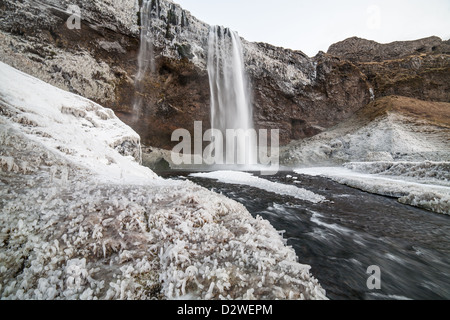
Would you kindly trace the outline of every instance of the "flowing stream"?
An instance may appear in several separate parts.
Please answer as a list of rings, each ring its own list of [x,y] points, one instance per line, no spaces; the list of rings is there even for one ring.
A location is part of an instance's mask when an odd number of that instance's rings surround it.
[[[450,216],[437,214],[399,203],[394,199],[368,193],[339,184],[324,178],[298,175],[291,172],[283,172],[273,176],[260,177],[279,183],[295,185],[326,197],[328,201],[316,204],[287,196],[282,196],[244,185],[236,185],[220,183],[215,180],[191,177],[187,172],[173,172],[160,175],[177,179],[187,179],[244,204],[253,216],[259,215],[270,222],[278,230],[284,230],[284,237],[289,245],[295,249],[300,262],[311,265],[311,272],[327,291],[327,296],[332,299],[450,299]],[[367,273],[368,267],[373,265],[379,266],[381,271],[381,290],[370,290],[367,286],[367,280],[371,275]],[[297,179],[287,177],[289,174]]]
[[[253,216],[260,216],[267,220],[278,230],[283,230],[287,244],[294,248],[301,262],[312,266],[312,272],[326,290],[329,299],[450,299],[450,217],[401,204],[394,199],[371,194],[347,187],[324,178],[298,175],[291,172],[281,172],[276,175],[261,177],[277,183],[295,185],[325,197],[328,201],[315,203],[287,196],[282,196],[246,185],[237,185],[222,183],[214,180],[190,176],[189,172],[172,171],[159,174],[167,178],[189,179],[200,185],[223,194],[243,204]],[[245,72],[243,46],[237,33],[226,28],[214,26],[210,30],[208,44],[208,71],[211,94],[211,129],[220,131],[228,165],[230,156],[234,164],[243,163],[239,157],[245,156],[244,164],[257,164],[257,143],[250,134],[244,141],[226,136],[226,130],[254,130],[253,115],[249,83]],[[143,80],[149,68],[154,70],[153,38],[151,28],[153,15],[159,15],[157,6],[152,9],[152,1],[144,0],[141,9],[141,39],[136,80],[136,99],[133,113],[139,117],[142,102]],[[370,266],[378,266],[381,272],[381,289],[370,289],[367,284],[370,275],[366,272]]]

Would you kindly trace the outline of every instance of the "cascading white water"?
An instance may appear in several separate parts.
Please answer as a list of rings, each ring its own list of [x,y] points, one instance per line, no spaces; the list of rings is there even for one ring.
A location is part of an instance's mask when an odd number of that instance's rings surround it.
[[[155,61],[153,45],[153,34],[151,29],[152,25],[152,14],[154,13],[158,15],[159,6],[157,5],[152,6],[155,2],[151,0],[144,0],[140,12],[141,31],[140,34],[140,45],[138,57],[138,71],[135,78],[135,98],[133,108],[133,115],[136,120],[141,112],[143,99],[143,80],[150,67],[150,72],[155,72]]]
[[[250,99],[250,88],[245,69],[241,39],[237,33],[226,28],[215,26],[210,29],[209,37],[208,60],[208,70],[211,94],[211,121],[212,129],[217,129],[221,131],[223,136],[226,137],[226,130],[228,129],[249,131],[254,129],[252,105]],[[226,152],[229,153],[234,144],[233,154],[238,156],[233,163],[238,163],[242,164],[242,155],[245,155],[245,165],[252,165],[257,163],[257,152],[256,137],[250,136],[246,142],[242,141],[233,141],[225,140]],[[241,155],[241,161],[239,161],[239,155]],[[225,156],[229,159],[228,155]]]

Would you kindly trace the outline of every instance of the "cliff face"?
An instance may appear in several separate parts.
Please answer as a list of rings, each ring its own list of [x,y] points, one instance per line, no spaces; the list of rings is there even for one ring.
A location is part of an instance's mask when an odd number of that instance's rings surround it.
[[[155,38],[156,72],[145,77],[142,90],[136,93],[134,81],[137,70],[137,59],[139,47],[139,10],[141,1],[85,0],[58,1],[54,0],[28,1],[0,0],[0,60],[63,89],[82,95],[114,110],[118,116],[140,134],[144,144],[171,150],[171,133],[178,128],[192,129],[194,121],[204,121],[204,129],[209,127],[210,118],[209,83],[206,69],[209,26],[169,0],[152,0],[155,19],[151,22]],[[400,43],[393,49],[383,49],[378,63],[368,54],[361,55],[361,60],[346,54],[353,51],[355,56],[366,46],[369,53],[376,44],[363,40],[346,42],[332,46],[327,54],[321,53],[312,58],[299,51],[288,50],[261,43],[253,43],[243,40],[246,67],[253,89],[254,117],[257,128],[279,128],[282,145],[294,140],[312,136],[344,120],[366,105],[375,97],[394,94],[411,96],[426,100],[449,101],[448,81],[450,62],[446,44],[436,37],[424,43],[426,49],[414,50]],[[81,8],[81,29],[70,30],[65,24],[70,15],[66,11],[72,3]],[[138,94],[143,98],[143,112],[136,122],[132,115],[132,106]],[[395,53],[384,54],[384,50]]]
[[[433,36],[433,37],[410,41],[398,41],[386,44],[381,44],[374,41],[353,37],[337,43],[330,46],[328,50],[329,54],[343,58],[352,62],[379,62],[389,60],[404,58],[412,55],[432,53],[441,53],[450,54],[450,45],[449,41],[444,42],[438,37]]]
[[[321,165],[325,166],[362,161],[437,161],[445,161],[449,158],[450,146],[448,139],[450,132],[450,103],[444,102],[433,102],[398,96],[387,96],[375,100],[338,125],[327,131],[310,138],[294,142],[282,149],[281,156],[281,163],[288,166],[296,166],[300,163],[304,165]]]
[[[356,65],[367,78],[373,87],[376,98],[392,95],[397,95],[429,101],[450,102],[449,88],[450,78],[450,41],[443,41],[436,36],[423,39],[412,41],[395,42],[388,44],[380,44],[373,41],[356,38],[351,38],[330,46],[328,54],[350,61]]]

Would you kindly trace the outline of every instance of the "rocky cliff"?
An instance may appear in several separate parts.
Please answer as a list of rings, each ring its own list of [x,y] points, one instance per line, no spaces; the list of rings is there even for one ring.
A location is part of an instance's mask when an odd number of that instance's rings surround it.
[[[285,165],[294,167],[300,164],[310,166],[319,165],[334,165],[357,161],[438,161],[447,161],[450,154],[450,146],[448,137],[450,136],[450,103],[444,102],[432,102],[398,96],[387,96],[374,101],[358,111],[348,119],[327,131],[313,137],[293,142],[281,150],[281,162]]]
[[[330,46],[328,54],[350,61],[361,70],[374,89],[374,94],[376,98],[392,95],[397,95],[429,101],[450,102],[449,88],[450,78],[450,41],[443,41],[436,36],[418,40],[394,42],[389,44],[380,44],[373,41],[356,38],[351,38]]]
[[[156,147],[172,149],[171,134],[177,128],[193,129],[193,121],[204,121],[204,129],[210,123],[209,100],[209,86],[206,68],[209,26],[194,17],[178,5],[168,0],[152,0],[152,29],[155,39],[156,71],[143,79],[142,90],[136,91],[134,78],[137,72],[137,59],[139,47],[139,9],[142,1],[84,0],[59,1],[53,0],[29,1],[0,0],[0,60],[59,87],[84,96],[114,110],[118,116],[140,134],[144,143]],[[348,118],[375,98],[394,94],[435,101],[449,101],[448,91],[450,60],[448,53],[448,43],[435,37],[412,44],[379,45],[365,40],[351,39],[331,47],[328,53],[320,53],[315,57],[309,57],[300,51],[293,51],[261,43],[253,43],[243,40],[246,66],[253,90],[254,118],[257,128],[280,128],[281,143],[285,145],[294,140],[312,136]],[[81,29],[69,29],[65,23],[70,16],[69,5],[79,5],[81,17]],[[137,97],[142,97],[144,109],[138,120],[132,118],[132,105]]]
[[[404,58],[413,55],[431,53],[441,53],[450,54],[450,41],[442,41],[439,37],[433,36],[427,38],[410,41],[398,41],[386,44],[381,44],[374,41],[353,37],[329,46],[328,53],[348,60],[352,62],[379,62],[389,60]]]

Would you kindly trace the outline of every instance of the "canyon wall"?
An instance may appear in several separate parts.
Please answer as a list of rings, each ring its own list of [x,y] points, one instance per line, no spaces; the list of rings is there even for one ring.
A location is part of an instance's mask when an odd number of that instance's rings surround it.
[[[206,70],[209,26],[170,0],[152,0],[152,29],[155,39],[156,71],[144,78],[141,90],[135,91],[140,27],[139,9],[142,1],[134,0],[75,0],[65,1],[49,0],[29,1],[0,0],[0,60],[58,87],[86,97],[114,110],[117,115],[139,133],[144,144],[160,148],[171,149],[174,144],[170,140],[172,132],[178,128],[193,129],[193,121],[204,121],[204,129],[210,128],[210,95],[208,75]],[[376,98],[395,94],[424,100],[449,102],[450,64],[449,43],[435,37],[422,40],[381,45],[364,39],[352,38],[331,46],[327,53],[321,52],[313,58],[301,52],[243,40],[245,64],[251,82],[255,124],[257,128],[280,129],[281,144],[285,145],[292,141],[315,135],[345,120]],[[80,7],[81,29],[70,29],[66,23],[73,13],[71,5]],[[138,96],[144,101],[142,113],[136,120],[133,116],[133,103]]]

